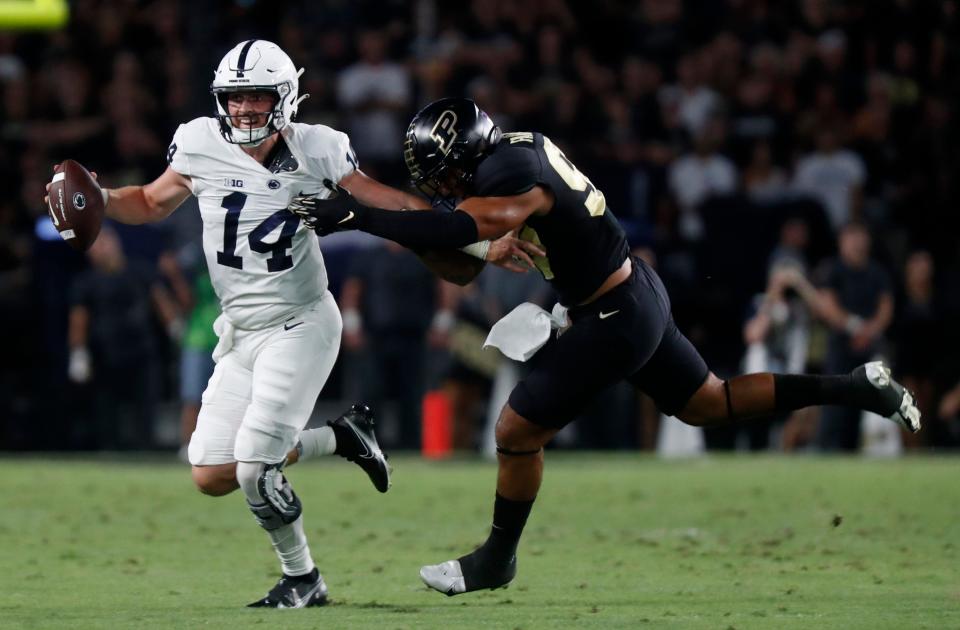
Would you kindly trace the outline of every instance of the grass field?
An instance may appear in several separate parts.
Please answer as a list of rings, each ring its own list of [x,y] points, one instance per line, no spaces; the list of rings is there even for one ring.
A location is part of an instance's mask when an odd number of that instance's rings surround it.
[[[396,457],[394,489],[378,496],[361,472],[340,459],[294,466],[289,475],[303,501],[311,547],[330,588],[332,606],[298,611],[245,610],[244,604],[264,594],[279,575],[266,535],[255,525],[239,493],[215,500],[193,491],[187,469],[172,460],[7,458],[0,461],[3,482],[0,503],[0,628],[246,628],[281,624],[281,628],[699,628],[960,629],[960,459],[910,458],[890,461],[805,458],[720,458],[667,462],[637,456],[549,455],[544,486],[522,541],[518,577],[508,589],[447,598],[424,588],[417,574],[419,566],[465,553],[485,537],[491,513],[495,467],[480,461],[427,462]]]

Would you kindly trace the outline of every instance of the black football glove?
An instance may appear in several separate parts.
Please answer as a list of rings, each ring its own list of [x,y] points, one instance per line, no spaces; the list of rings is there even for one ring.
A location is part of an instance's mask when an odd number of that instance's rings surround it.
[[[351,230],[357,228],[357,215],[365,209],[346,189],[330,182],[324,182],[332,192],[330,197],[323,199],[317,197],[317,193],[303,194],[293,198],[287,209],[301,218],[305,226],[315,231],[321,237],[335,232]]]

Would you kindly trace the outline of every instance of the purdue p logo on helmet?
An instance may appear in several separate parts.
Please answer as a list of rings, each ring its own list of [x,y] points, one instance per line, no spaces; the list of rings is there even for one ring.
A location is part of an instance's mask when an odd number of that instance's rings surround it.
[[[303,71],[302,67],[299,71],[284,51],[274,43],[264,40],[248,40],[237,45],[224,56],[216,69],[210,89],[215,99],[221,133],[227,141],[235,144],[256,145],[271,135],[278,132],[294,119],[299,105],[308,95],[299,95],[299,77]],[[276,103],[267,116],[267,123],[261,127],[243,128],[235,126],[228,112],[229,94],[239,92],[266,92],[275,95]]]
[[[453,144],[457,137],[458,133],[455,127],[457,120],[457,114],[452,110],[449,109],[442,112],[433,127],[430,133],[431,138],[437,142],[438,150],[445,155],[449,154]]]
[[[492,121],[472,100],[463,98],[447,98],[433,102],[420,111],[414,118],[407,129],[404,150],[404,159],[414,185],[434,202],[448,201],[441,190],[444,183],[460,187],[468,186],[480,162],[502,136],[500,129]]]

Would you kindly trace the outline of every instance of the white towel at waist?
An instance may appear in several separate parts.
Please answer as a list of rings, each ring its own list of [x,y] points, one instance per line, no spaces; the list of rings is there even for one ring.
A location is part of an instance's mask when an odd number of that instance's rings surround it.
[[[524,363],[548,342],[553,329],[565,329],[569,324],[567,309],[557,302],[550,313],[533,303],[525,302],[515,308],[496,323],[489,332],[483,347],[496,347],[507,357]]]
[[[219,361],[225,354],[231,350],[234,344],[234,326],[226,319],[225,315],[221,313],[214,322],[213,329],[218,338],[218,342],[212,353],[212,358],[215,363]]]

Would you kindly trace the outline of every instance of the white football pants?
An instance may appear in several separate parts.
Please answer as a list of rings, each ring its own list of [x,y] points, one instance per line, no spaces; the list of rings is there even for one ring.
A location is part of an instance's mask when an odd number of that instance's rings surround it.
[[[221,338],[213,357],[217,363],[203,396],[196,429],[191,438],[188,450],[189,460],[192,465],[216,465],[237,461],[279,463],[292,448],[310,418],[317,398],[332,370],[340,347],[342,320],[335,300],[329,291],[322,298],[279,325],[261,330],[242,330],[231,327],[222,316],[214,326]]]

